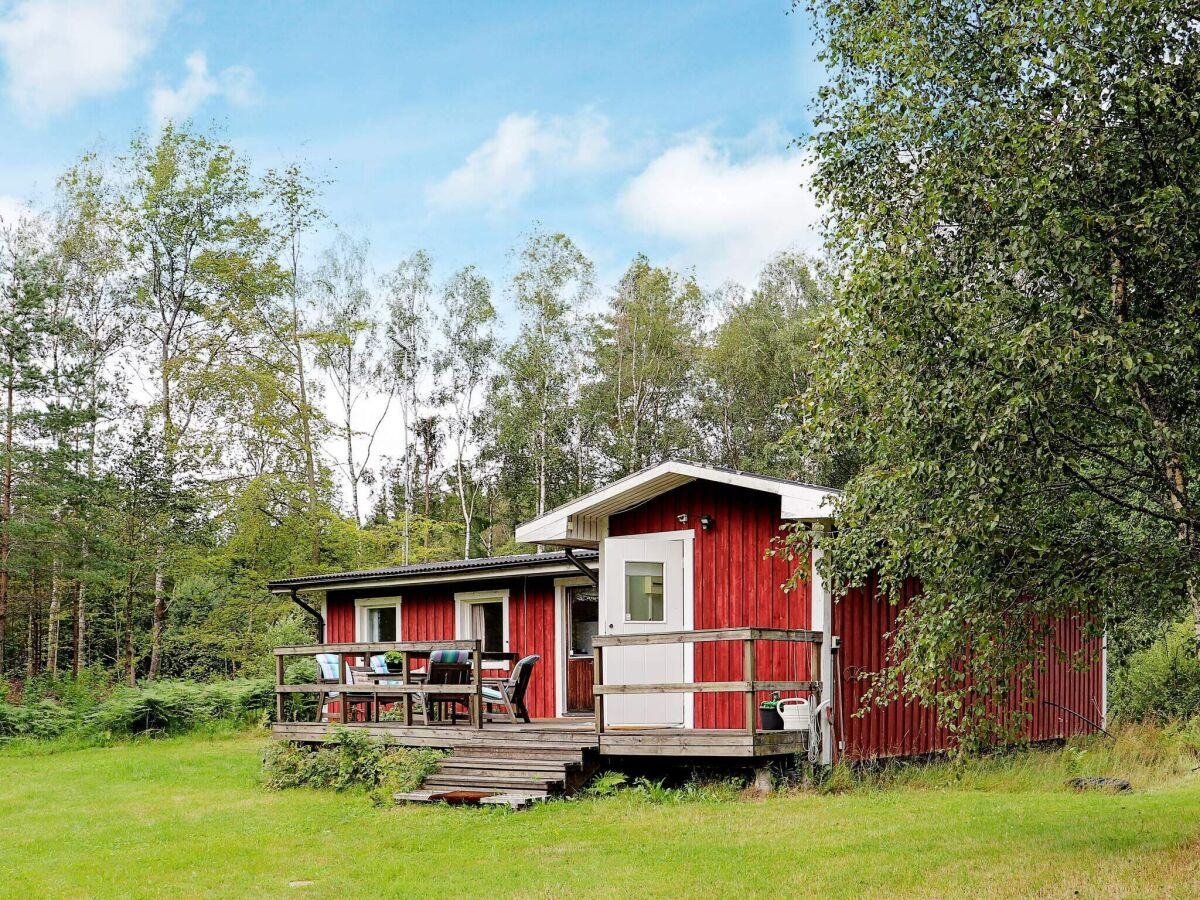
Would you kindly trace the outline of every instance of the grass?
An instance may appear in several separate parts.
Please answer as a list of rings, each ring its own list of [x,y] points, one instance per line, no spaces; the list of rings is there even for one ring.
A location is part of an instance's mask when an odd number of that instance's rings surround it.
[[[1196,896],[1200,891],[1200,781],[1174,743],[1149,746],[1134,735],[1115,746],[1016,755],[958,767],[908,768],[856,781],[843,778],[832,793],[785,794],[762,800],[651,803],[633,791],[613,798],[550,803],[524,812],[431,807],[375,808],[363,794],[305,790],[266,792],[259,783],[263,737],[245,734],[158,739],[44,754],[0,752],[0,896],[373,896],[727,896],[731,895],[896,896]],[[1115,765],[1139,787],[1133,794],[1072,793],[1062,786],[1063,777]]]

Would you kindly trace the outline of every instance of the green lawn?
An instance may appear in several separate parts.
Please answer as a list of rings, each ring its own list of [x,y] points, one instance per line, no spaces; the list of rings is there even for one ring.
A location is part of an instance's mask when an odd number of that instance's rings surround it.
[[[33,756],[0,753],[0,894],[7,896],[455,896],[553,896],[578,894],[676,896],[964,896],[1197,896],[1200,892],[1200,775],[1181,775],[1128,795],[1075,794],[1062,789],[1060,778],[1016,780],[1010,788],[979,789],[979,782],[931,782],[826,796],[807,794],[730,802],[700,801],[657,806],[628,797],[551,803],[524,812],[420,807],[376,809],[362,796],[309,791],[267,793],[257,785],[262,737],[179,738]]]

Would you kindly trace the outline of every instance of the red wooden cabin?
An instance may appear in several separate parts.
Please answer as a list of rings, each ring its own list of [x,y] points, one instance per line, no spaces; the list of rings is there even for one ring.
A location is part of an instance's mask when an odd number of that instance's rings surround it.
[[[622,479],[520,526],[518,540],[564,548],[553,552],[273,581],[271,590],[303,597],[320,596],[326,643],[479,639],[487,649],[539,655],[527,701],[533,718],[558,721],[598,714],[599,753],[649,753],[650,734],[679,735],[654,745],[656,752],[721,755],[726,745],[710,735],[750,730],[749,756],[794,751],[794,747],[757,736],[747,716],[775,685],[813,701],[820,760],[918,754],[946,748],[950,740],[929,709],[899,704],[856,717],[865,687],[860,676],[881,667],[898,608],[867,587],[834,599],[809,559],[807,578],[785,590],[794,563],[768,553],[781,528],[796,523],[829,528],[833,489],[688,463],[667,462]],[[1090,665],[1080,672],[1067,658],[1053,657],[1039,679],[1042,695],[1027,733],[1035,741],[1065,737],[1089,729],[1084,719],[1102,721],[1105,713],[1104,660],[1099,641],[1086,642],[1077,622],[1063,622],[1058,633],[1061,650],[1090,652]],[[602,648],[602,671],[593,671],[593,648]]]

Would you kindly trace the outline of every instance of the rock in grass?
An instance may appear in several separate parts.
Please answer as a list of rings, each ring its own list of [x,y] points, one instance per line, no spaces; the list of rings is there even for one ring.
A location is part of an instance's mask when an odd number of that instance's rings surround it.
[[[1077,790],[1107,790],[1115,792],[1128,792],[1132,789],[1129,781],[1123,779],[1106,777],[1077,777],[1067,781],[1067,785]]]

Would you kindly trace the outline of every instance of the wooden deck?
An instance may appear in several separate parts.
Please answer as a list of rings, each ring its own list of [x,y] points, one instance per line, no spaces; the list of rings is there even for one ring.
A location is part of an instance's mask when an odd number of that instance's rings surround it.
[[[592,751],[600,756],[646,756],[733,759],[789,755],[804,751],[807,746],[807,731],[748,731],[729,729],[700,729],[609,726],[598,734],[593,720],[581,718],[535,720],[528,724],[488,723],[483,727],[405,724],[397,722],[353,723],[342,726],[336,723],[286,722],[272,725],[273,735],[278,739],[304,743],[322,743],[338,728],[361,731],[403,747],[430,747],[452,750],[486,747],[503,749],[507,752],[572,751]]]

